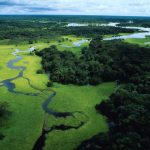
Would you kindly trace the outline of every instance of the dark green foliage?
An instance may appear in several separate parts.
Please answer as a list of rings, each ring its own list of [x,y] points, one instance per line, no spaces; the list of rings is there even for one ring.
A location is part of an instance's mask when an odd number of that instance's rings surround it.
[[[142,83],[135,83],[137,84],[130,83],[126,84],[118,89],[116,92],[111,95],[109,100],[105,101],[104,101],[100,104],[96,106],[97,111],[108,117],[108,121],[110,129],[111,130],[107,133],[101,133],[86,141],[81,144],[78,148],[78,150],[86,150],[84,149],[93,150],[149,150],[150,148],[150,127],[149,129],[150,123],[150,79],[146,78],[145,79],[141,78]],[[146,88],[149,87],[149,89]]]
[[[150,49],[148,48],[140,47],[137,45],[128,44],[123,42],[119,40],[111,41],[102,41],[101,37],[92,40],[88,48],[83,48],[81,56],[79,58],[71,52],[66,52],[68,51],[61,52],[57,50],[56,46],[52,46],[41,51],[36,54],[42,57],[42,64],[44,69],[50,76],[51,81],[60,82],[64,84],[75,84],[84,85],[89,84],[96,85],[104,81],[111,81],[118,80],[121,82],[129,82],[133,83],[137,82],[142,81],[139,77],[145,76],[149,71],[150,61],[149,63],[150,53]]]
[[[41,69],[39,69],[38,71],[37,69],[37,74],[43,74],[45,72]]]
[[[73,35],[90,37],[94,37],[97,35],[117,34],[120,33],[132,33],[138,30],[133,29],[128,29],[117,27],[92,26],[82,27],[66,27],[67,23],[68,22],[64,23],[65,16],[50,17],[51,19],[52,20],[47,19],[46,16],[42,18],[37,16],[35,20],[31,20],[33,16],[28,18],[24,17],[17,19],[19,17],[15,16],[12,22],[11,17],[11,16],[7,18],[7,16],[4,17],[0,16],[0,29],[1,27],[0,34],[0,40],[9,39],[11,44],[12,43],[16,43],[20,44],[20,42],[25,42],[29,44],[32,44],[41,39],[47,43],[47,41],[49,42],[53,37],[53,39],[63,35]],[[82,21],[80,16],[77,20]],[[63,42],[63,38],[62,40],[59,40],[59,42]],[[55,18],[56,19],[55,21],[51,21]],[[59,22],[61,19],[64,22]],[[57,19],[59,18],[59,21]],[[69,20],[71,19],[72,20],[70,17]]]
[[[4,125],[4,121],[8,118],[11,113],[10,112],[8,109],[8,104],[3,102],[0,102],[0,127]],[[0,139],[1,141],[4,137],[4,136],[0,131]]]
[[[29,42],[29,44],[33,44],[34,43],[33,40],[30,39]]]
[[[52,87],[53,86],[53,82],[51,81],[50,80],[47,84],[47,87]]]
[[[9,117],[7,116],[11,113],[6,109],[8,109],[8,105],[9,104],[5,103],[0,102],[0,119],[3,118]]]
[[[1,133],[0,134],[0,140],[2,140],[5,136]]]
[[[137,30],[127,29],[119,27],[103,26],[88,26],[84,27],[75,27],[61,28],[61,30],[59,30],[63,33],[61,34],[67,35],[65,34],[71,35],[69,34],[78,36],[91,37],[96,37],[98,35],[105,35],[112,34],[127,33],[131,33],[139,31]]]

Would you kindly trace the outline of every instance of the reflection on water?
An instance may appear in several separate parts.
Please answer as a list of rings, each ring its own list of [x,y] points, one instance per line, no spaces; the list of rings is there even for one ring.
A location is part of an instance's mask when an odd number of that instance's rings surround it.
[[[81,23],[68,23],[67,27],[75,27],[84,26],[88,26],[90,24],[86,23],[87,24]]]
[[[109,38],[104,38],[104,40],[109,40],[122,39],[137,38],[145,38],[146,36],[150,36],[150,28],[138,27],[123,27],[121,28],[132,29],[137,29],[142,32],[137,33],[133,33],[128,35],[117,36]],[[87,26],[91,25],[98,26],[107,26],[118,27],[116,26],[120,23],[118,22],[111,22],[106,24],[102,24],[96,23],[98,24],[94,23],[96,24],[84,23],[68,23],[67,27],[83,26]],[[81,41],[75,42],[74,43],[75,46],[77,47],[82,46],[80,45],[84,43],[88,41],[82,40]],[[146,44],[150,44],[149,42],[144,43]]]
[[[143,44],[150,45],[150,42],[146,42]]]
[[[25,53],[29,53],[34,51],[35,49],[35,47],[32,47],[27,50],[25,51],[22,51],[17,48],[16,48],[15,52],[11,53],[14,55],[17,55],[17,53],[22,53],[20,52]]]
[[[88,42],[88,40],[86,39],[82,39],[82,40],[75,42],[72,44],[76,47],[79,47],[83,44]]]
[[[142,32],[137,33],[133,33],[128,35],[118,36],[113,37],[109,38],[105,38],[104,40],[110,40],[119,39],[123,39],[136,38],[134,39],[139,38],[146,38],[146,36],[150,36],[150,28],[138,27],[123,27],[121,28],[132,29],[137,29]]]

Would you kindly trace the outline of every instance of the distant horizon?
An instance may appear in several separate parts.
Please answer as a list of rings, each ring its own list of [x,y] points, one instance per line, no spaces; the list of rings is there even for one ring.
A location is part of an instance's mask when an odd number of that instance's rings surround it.
[[[130,15],[96,15],[90,14],[92,15],[88,14],[89,15],[85,14],[80,15],[78,14],[0,14],[0,16],[92,16],[107,17],[143,17],[150,18],[150,16],[140,16],[140,15],[138,16],[134,15],[136,16]]]

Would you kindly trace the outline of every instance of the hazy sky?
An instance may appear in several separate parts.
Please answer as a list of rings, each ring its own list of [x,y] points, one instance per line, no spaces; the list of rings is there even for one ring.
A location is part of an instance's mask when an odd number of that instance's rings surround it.
[[[73,14],[82,15],[115,15],[140,16],[150,16],[150,0],[0,0],[0,14],[62,14],[75,15]]]

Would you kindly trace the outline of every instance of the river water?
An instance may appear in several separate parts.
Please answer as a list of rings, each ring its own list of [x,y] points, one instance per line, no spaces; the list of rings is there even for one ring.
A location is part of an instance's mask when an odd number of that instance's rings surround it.
[[[146,38],[146,36],[150,36],[150,28],[138,27],[123,27],[122,28],[133,29],[137,29],[142,32],[137,33],[133,33],[128,35],[118,36],[113,37],[109,38],[105,38],[104,40],[108,40],[123,39],[129,39],[132,38],[137,39],[141,38],[139,39]]]
[[[79,47],[83,44],[88,42],[90,41],[86,39],[82,39],[82,40],[75,42],[73,44],[75,47]]]
[[[128,39],[132,38],[136,39],[139,38],[137,39],[141,38],[142,39],[147,37],[145,36],[150,36],[150,28],[138,27],[122,27],[120,28],[133,29],[137,29],[141,32],[137,33],[133,33],[126,35],[119,36],[115,36],[110,38],[105,38],[102,40],[108,40],[123,39]],[[87,26],[91,24],[85,23],[86,24],[78,23],[68,23],[67,27],[71,27],[82,26]],[[106,26],[119,27],[116,25],[119,25],[119,22],[111,22],[107,24],[98,24],[95,26]],[[82,45],[81,44],[85,43],[86,42],[88,41],[86,40],[80,40],[82,41],[75,42],[74,45],[78,47]],[[149,42],[145,42],[145,44],[150,44],[150,40]]]
[[[19,72],[17,76],[12,78],[7,79],[0,82],[0,89],[1,87],[5,87],[7,88],[9,92],[16,94],[22,94],[28,96],[40,96],[40,94],[45,94],[45,97],[49,97],[45,99],[42,105],[42,108],[45,113],[46,114],[51,115],[57,118],[66,118],[70,116],[78,120],[78,119],[75,114],[78,114],[76,113],[83,115],[86,119],[85,121],[81,121],[78,125],[74,126],[64,125],[65,124],[56,125],[50,126],[52,127],[45,128],[45,124],[47,126],[44,121],[41,135],[37,139],[33,147],[33,150],[42,150],[45,145],[46,138],[46,134],[48,134],[54,130],[59,130],[63,131],[73,129],[78,129],[84,125],[88,120],[88,116],[87,116],[82,112],[78,111],[70,112],[63,112],[55,111],[49,107],[50,101],[51,103],[53,99],[56,95],[56,92],[51,89],[47,89],[43,90],[38,88],[31,84],[30,79],[25,77],[24,76],[24,72],[26,69],[26,67],[24,66],[15,66],[15,64],[23,59],[23,57],[18,55],[18,54],[22,52],[29,53],[35,50],[35,48],[33,47],[25,51],[20,51],[22,50],[17,49],[11,54],[15,56],[16,57],[12,60],[8,61],[7,66],[10,69],[18,70]],[[38,91],[38,93],[26,93],[19,91],[15,91],[16,85],[12,81],[17,80],[15,79],[22,78],[28,81],[29,86],[34,89]],[[46,91],[49,90],[50,94],[47,94],[43,92]],[[43,96],[42,98],[44,98]]]
[[[33,47],[30,47],[28,50],[22,51],[17,48],[16,48],[14,52],[12,52],[12,55],[17,55],[19,53],[28,53],[32,52],[37,48]]]

